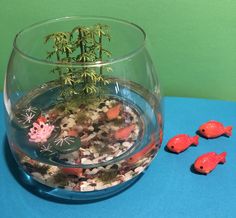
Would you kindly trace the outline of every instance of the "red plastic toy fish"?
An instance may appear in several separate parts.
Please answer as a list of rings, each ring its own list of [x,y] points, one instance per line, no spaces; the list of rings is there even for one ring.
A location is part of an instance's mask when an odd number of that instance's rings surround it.
[[[112,120],[117,118],[119,115],[121,108],[121,104],[119,104],[115,106],[114,107],[109,109],[106,113],[108,120]]]
[[[151,142],[140,151],[129,158],[128,161],[129,164],[134,164],[140,160],[142,158],[148,154],[152,151],[157,149],[157,144],[154,138],[154,136],[152,136]]]
[[[219,163],[225,163],[226,159],[225,158],[227,154],[228,153],[224,152],[220,154],[218,154],[214,152],[210,152],[205,154],[204,154],[197,158],[194,164],[194,167],[196,171],[203,174],[207,174],[211,172]]]
[[[80,177],[84,176],[83,175],[83,169],[81,168],[62,168],[62,172],[69,175],[74,175]]]
[[[231,136],[232,134],[232,128],[234,127],[230,126],[224,127],[223,124],[217,121],[216,121],[213,120],[206,123],[205,123],[199,127],[199,133],[203,136],[207,138],[215,138],[220,136],[223,135]]]
[[[135,128],[135,126],[136,125],[132,124],[131,125],[118,129],[114,134],[115,139],[118,140],[126,140],[130,135]]]
[[[175,153],[179,153],[187,149],[189,146],[194,145],[198,145],[198,140],[199,136],[196,136],[198,135],[192,137],[186,134],[179,134],[172,138],[168,141],[167,146],[168,150]]]
[[[78,137],[78,131],[77,131],[73,129],[68,131],[68,136],[77,137]]]

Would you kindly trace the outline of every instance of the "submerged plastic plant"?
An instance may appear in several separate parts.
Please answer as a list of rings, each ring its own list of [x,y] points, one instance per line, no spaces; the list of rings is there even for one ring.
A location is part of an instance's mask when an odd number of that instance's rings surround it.
[[[53,73],[57,73],[59,76],[58,80],[61,87],[61,93],[60,95],[65,102],[75,97],[100,96],[105,85],[109,84],[109,80],[103,74],[104,67],[100,66],[99,65],[103,60],[104,54],[107,58],[111,56],[111,52],[104,48],[103,43],[104,39],[110,41],[111,37],[109,33],[109,28],[107,25],[97,24],[89,27],[83,26],[77,26],[70,32],[57,32],[46,36],[45,43],[52,43],[53,50],[48,52],[47,59],[53,59],[59,64],[66,64],[64,65],[59,65],[52,70]],[[99,64],[98,67],[87,67],[89,63]],[[73,64],[81,64],[80,68],[73,66]],[[105,71],[111,71],[111,68],[107,67],[106,66]]]

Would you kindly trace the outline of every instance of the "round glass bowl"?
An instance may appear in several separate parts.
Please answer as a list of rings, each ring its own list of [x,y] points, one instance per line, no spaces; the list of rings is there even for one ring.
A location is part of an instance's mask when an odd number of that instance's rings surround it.
[[[153,65],[145,44],[146,38],[145,32],[137,25],[118,19],[99,17],[66,17],[35,24],[21,31],[16,36],[5,79],[4,92],[5,114],[8,140],[12,152],[19,167],[24,182],[31,186],[41,194],[71,200],[94,200],[107,197],[121,191],[133,183],[144,171],[149,165],[157,153],[162,142],[162,120],[160,86]]]

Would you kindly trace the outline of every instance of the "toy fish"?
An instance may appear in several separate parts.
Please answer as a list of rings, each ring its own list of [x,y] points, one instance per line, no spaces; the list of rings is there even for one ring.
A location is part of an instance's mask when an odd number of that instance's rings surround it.
[[[203,136],[207,138],[215,138],[220,136],[223,135],[231,136],[232,134],[232,128],[234,127],[230,126],[224,127],[223,124],[217,121],[216,121],[213,120],[206,123],[205,123],[199,127],[199,133]]]
[[[135,125],[133,124],[130,125],[123,128],[118,129],[115,133],[114,136],[116,140],[126,140],[130,135],[135,128]]]
[[[117,118],[119,115],[121,109],[121,105],[119,104],[111,108],[106,112],[106,117],[107,115],[108,120],[112,120]]]
[[[159,143],[161,146],[163,139],[163,131],[160,127],[159,134]]]
[[[73,129],[74,130],[69,130],[68,132],[68,136],[77,137],[78,137],[78,132],[77,131]]]
[[[145,146],[142,150],[132,156],[128,159],[128,163],[130,164],[134,164],[140,160],[142,158],[152,151],[157,149],[156,141],[155,140],[153,136],[152,135],[152,139],[149,145]]]
[[[42,116],[38,117],[37,121],[38,123],[43,122],[41,123],[46,123],[47,121],[46,117]]]
[[[205,154],[204,154],[197,158],[194,164],[194,167],[196,171],[203,174],[207,174],[211,172],[219,163],[225,163],[226,159],[225,158],[227,154],[228,153],[224,152],[218,155],[218,154],[214,152],[210,152]]]
[[[189,146],[194,145],[198,145],[198,142],[199,136],[196,136],[198,135],[192,137],[186,134],[179,134],[172,138],[168,141],[167,146],[168,150],[175,153],[179,153],[187,149]]]
[[[62,172],[69,175],[74,175],[80,177],[84,176],[83,175],[83,169],[81,168],[62,168]]]

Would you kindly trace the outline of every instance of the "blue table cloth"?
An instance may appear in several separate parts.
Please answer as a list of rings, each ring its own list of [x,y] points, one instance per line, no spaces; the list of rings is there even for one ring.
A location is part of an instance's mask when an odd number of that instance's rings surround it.
[[[128,189],[121,193],[108,199],[91,203],[83,204],[70,204],[55,202],[41,198],[31,193],[16,180],[14,173],[14,163],[11,156],[6,142],[4,120],[2,107],[0,108],[1,118],[0,126],[1,130],[0,135],[2,143],[0,153],[0,218],[11,218],[15,217],[34,218],[50,217],[63,218],[75,217],[80,218],[88,218],[92,217],[101,218],[149,217],[172,218],[178,217],[185,218],[202,217],[206,218],[211,217],[218,218],[236,217],[236,130],[233,129],[233,133],[232,137],[227,137],[223,136],[216,139],[210,139],[200,138],[198,147],[192,146],[184,152],[178,155],[167,152],[164,148],[169,138],[177,134],[183,133],[194,135],[199,126],[203,123],[209,120],[217,120],[221,122],[225,125],[231,125],[236,127],[236,102],[231,102],[201,99],[186,98],[166,97],[164,101],[165,116],[164,138],[162,146],[157,156],[141,179]],[[216,169],[206,176],[196,174],[191,171],[191,166],[198,156],[209,151],[214,151],[218,153],[225,151],[227,152],[226,163],[222,165],[218,165]]]

